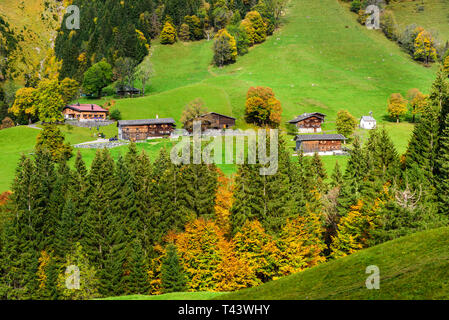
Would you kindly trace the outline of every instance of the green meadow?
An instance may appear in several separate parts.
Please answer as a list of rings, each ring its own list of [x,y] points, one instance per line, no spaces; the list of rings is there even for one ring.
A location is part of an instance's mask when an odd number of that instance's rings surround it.
[[[279,30],[264,43],[253,47],[247,55],[239,57],[235,64],[220,68],[211,66],[213,41],[200,41],[164,46],[153,40],[150,58],[153,64],[154,74],[147,88],[147,96],[129,99],[117,99],[109,96],[99,100],[80,99],[80,102],[96,103],[102,105],[109,100],[115,100],[115,108],[120,109],[123,119],[161,118],[170,117],[175,119],[180,127],[180,119],[184,105],[197,98],[201,98],[209,110],[236,117],[238,129],[250,127],[243,121],[246,92],[250,86],[270,86],[283,106],[283,123],[304,112],[321,112],[327,115],[324,131],[334,132],[336,115],[339,110],[346,109],[358,118],[372,111],[379,124],[387,127],[400,153],[405,151],[413,126],[406,122],[396,124],[389,119],[386,112],[387,100],[391,93],[399,92],[405,95],[410,88],[417,88],[424,92],[428,92],[438,67],[426,68],[415,62],[394,43],[390,41],[379,31],[369,30],[357,23],[353,14],[335,0],[292,0]],[[0,163],[5,163],[0,170],[0,190],[7,190],[13,178],[17,160],[22,152],[30,152],[38,130],[21,127],[4,130],[0,133]],[[68,142],[75,143],[95,140],[94,133],[88,129],[63,127]],[[344,166],[347,160],[342,157],[324,157],[323,161],[330,174],[336,159]],[[142,144],[153,158],[165,143],[150,144]],[[100,129],[109,138],[117,134],[115,125]],[[92,160],[95,150],[81,150],[87,161]],[[235,167],[230,166],[222,168],[228,175],[235,171]],[[126,146],[111,151],[114,155],[124,151]],[[367,132],[359,132],[365,137]]]

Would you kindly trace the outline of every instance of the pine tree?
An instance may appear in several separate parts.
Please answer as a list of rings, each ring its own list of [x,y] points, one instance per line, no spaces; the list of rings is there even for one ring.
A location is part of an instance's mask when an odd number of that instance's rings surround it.
[[[186,288],[186,279],[183,268],[179,261],[177,250],[175,245],[169,244],[166,250],[166,256],[163,261],[161,269],[161,276],[163,292],[165,293],[178,292],[183,292]]]
[[[332,188],[339,187],[342,185],[343,181],[343,176],[341,171],[340,166],[338,161],[336,161],[335,166],[333,172],[331,176],[331,186]]]
[[[436,186],[437,194],[439,205],[439,212],[446,215],[449,215],[449,196],[448,192],[449,188],[449,113],[446,117],[445,126],[440,137],[439,142],[439,149],[436,161]]]
[[[344,180],[338,200],[340,207],[340,212],[343,216],[349,210],[352,205],[356,204],[358,199],[360,198],[362,194],[364,178],[366,177],[368,169],[368,163],[359,138],[357,136],[354,141],[353,146],[344,176]]]
[[[434,105],[430,105],[424,113],[420,122],[415,127],[407,149],[405,162],[406,168],[406,176],[413,189],[417,188],[421,185],[429,197],[431,196],[433,187],[432,186],[434,179],[435,164],[437,152],[439,129],[439,113],[437,109]],[[417,180],[413,179],[413,176],[417,173],[422,177]]]
[[[326,182],[327,176],[326,170],[320,156],[316,153],[315,153],[312,159],[311,166],[310,165],[311,172],[317,188],[320,193],[323,194],[327,191],[327,186]]]
[[[79,226],[76,222],[76,211],[75,206],[71,199],[68,199],[62,211],[61,216],[59,220],[56,228],[54,245],[56,256],[61,257],[61,258],[66,256],[74,246],[78,239],[77,235],[79,235]]]
[[[437,74],[435,81],[432,85],[431,92],[429,96],[429,104],[433,105],[437,110],[440,114],[439,121],[439,132],[441,133],[444,127],[446,117],[449,112],[449,84],[447,80],[447,75],[444,71],[440,69]],[[423,112],[426,113],[426,111]]]
[[[141,244],[139,240],[135,240],[132,245],[132,250],[127,264],[129,273],[124,277],[122,281],[122,285],[124,289],[126,294],[149,294],[149,285],[148,270]]]

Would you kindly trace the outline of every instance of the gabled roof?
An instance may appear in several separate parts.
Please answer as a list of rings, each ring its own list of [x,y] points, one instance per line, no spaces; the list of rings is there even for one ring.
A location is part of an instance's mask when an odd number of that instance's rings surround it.
[[[370,122],[376,122],[376,120],[371,116],[362,116],[361,121]]]
[[[117,122],[118,127],[119,126],[124,126],[141,125],[160,124],[175,124],[175,122],[173,118],[157,118],[153,119],[149,119],[129,120],[121,120]]]
[[[314,116],[319,118],[323,120],[324,122],[324,117],[325,119],[326,115],[318,112],[314,113],[305,113],[299,116],[292,120],[288,121],[288,123],[296,123],[304,120]]]
[[[219,116],[235,120],[237,119],[226,115],[220,114],[216,112],[209,112],[207,113],[206,113],[194,118],[192,118],[186,121],[187,122],[203,117],[210,114],[214,114]]]
[[[237,119],[226,115],[225,115],[214,112],[211,112],[207,113],[201,116],[201,117],[206,115],[209,114],[213,114],[217,115],[231,119],[235,120]]]
[[[313,135],[297,135],[294,140],[297,141],[330,141],[343,140],[347,140],[347,138],[340,134],[315,134]]]
[[[66,106],[62,109],[67,109],[67,108],[71,109],[75,111],[82,112],[107,112],[109,111],[95,104],[81,104],[77,103],[79,104],[69,105]]]

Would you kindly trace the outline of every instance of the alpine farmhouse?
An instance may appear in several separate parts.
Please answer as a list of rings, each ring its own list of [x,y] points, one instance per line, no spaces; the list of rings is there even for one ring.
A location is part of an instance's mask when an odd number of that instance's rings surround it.
[[[156,118],[154,119],[126,120],[122,120],[117,122],[118,130],[118,138],[121,140],[140,141],[145,140],[149,138],[156,137],[166,137],[170,136],[175,129],[176,125],[174,119],[170,118]]]
[[[109,113],[109,111],[95,104],[78,104],[80,103],[72,105],[68,105],[64,107],[62,113],[65,119],[68,120],[91,121],[100,120],[106,120]]]
[[[305,113],[299,116],[292,120],[288,121],[289,124],[294,124],[298,130],[298,133],[318,133],[322,131],[322,130],[321,126],[325,119],[326,115],[321,113],[315,112],[317,113]]]
[[[191,133],[193,130],[193,121],[201,121],[201,127],[202,131],[209,130],[215,130],[228,129],[234,127],[236,122],[235,118],[214,112],[210,112],[189,120],[184,123],[184,127]]]
[[[296,141],[296,151],[298,152],[302,151],[305,155],[317,153],[320,155],[332,155],[339,154],[343,153],[342,146],[342,141],[345,141],[346,139],[343,135],[339,134],[319,134],[317,135],[297,135],[294,140]]]

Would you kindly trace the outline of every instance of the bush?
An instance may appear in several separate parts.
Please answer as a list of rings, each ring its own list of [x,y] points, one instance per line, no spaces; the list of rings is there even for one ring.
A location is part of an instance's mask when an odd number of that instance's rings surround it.
[[[115,109],[111,111],[109,117],[111,120],[115,120],[117,121],[122,119],[121,114],[121,112],[117,109]]]
[[[359,13],[359,12],[361,9],[361,2],[359,0],[356,0],[352,1],[352,2],[350,6],[350,10],[355,13]]]
[[[160,35],[161,40],[161,44],[174,44],[177,40],[177,35],[176,30],[172,24],[168,21],[165,24],[163,29]]]
[[[0,129],[5,129],[9,128],[14,127],[14,123],[13,121],[10,117],[6,117],[2,120],[2,124],[0,125]]]
[[[398,38],[397,33],[397,25],[393,12],[387,10],[382,13],[382,14],[380,18],[380,25],[381,29],[385,35],[388,39],[395,40]]]

